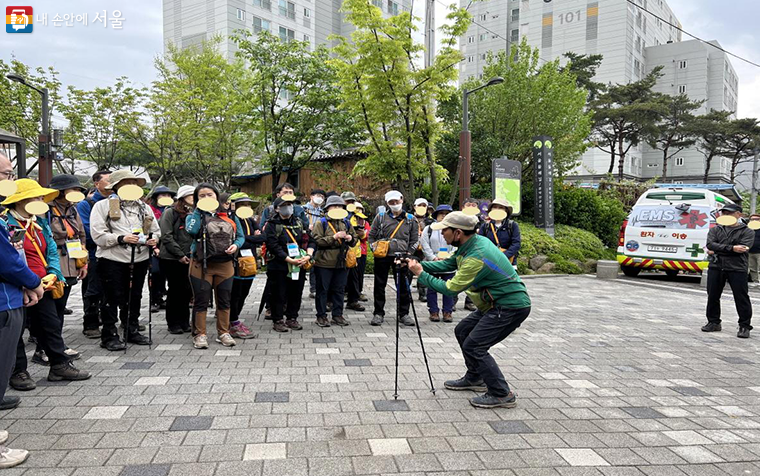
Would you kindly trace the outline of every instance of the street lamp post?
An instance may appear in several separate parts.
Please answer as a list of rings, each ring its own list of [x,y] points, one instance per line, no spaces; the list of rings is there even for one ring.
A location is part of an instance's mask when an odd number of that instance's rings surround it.
[[[473,93],[490,86],[503,83],[504,79],[500,77],[491,78],[487,83],[468,91],[466,88],[463,92],[463,101],[462,99],[463,112],[462,129],[459,140],[460,146],[460,157],[463,161],[460,174],[459,200],[460,206],[460,210],[463,209],[465,200],[470,198],[471,166],[471,136],[468,125],[469,121],[468,100],[468,96]]]
[[[28,83],[25,77],[12,73],[7,75],[7,78],[24,85],[38,92],[42,97],[41,117],[42,127],[42,132],[39,138],[38,144],[39,152],[38,168],[39,172],[38,182],[43,186],[47,186],[52,178],[52,151],[49,124],[49,93],[47,88],[38,88]],[[19,170],[19,177],[26,176],[26,170],[23,171]]]

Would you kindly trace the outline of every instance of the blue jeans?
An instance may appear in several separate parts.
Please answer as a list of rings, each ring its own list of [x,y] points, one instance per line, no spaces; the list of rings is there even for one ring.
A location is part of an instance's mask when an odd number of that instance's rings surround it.
[[[427,288],[427,302],[429,313],[438,313],[440,310],[438,306],[438,293],[431,288]],[[442,305],[444,313],[451,313],[453,309],[455,298],[444,294],[442,296]],[[443,280],[447,281],[453,277],[453,273],[444,275],[435,276]]]
[[[523,323],[529,315],[531,308],[513,309],[502,307],[496,307],[484,313],[478,310],[472,313],[458,324],[455,329],[455,335],[461,348],[467,368],[466,379],[473,383],[483,381],[487,387],[489,394],[496,397],[506,397],[509,393],[510,389],[497,363],[489,353],[490,348],[503,340]]]

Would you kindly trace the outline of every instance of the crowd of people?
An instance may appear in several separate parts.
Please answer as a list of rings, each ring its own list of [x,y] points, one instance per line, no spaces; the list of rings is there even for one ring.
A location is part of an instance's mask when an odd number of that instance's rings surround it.
[[[175,191],[161,185],[144,197],[145,180],[128,170],[99,171],[92,176],[92,188],[87,190],[74,175],[56,175],[47,188],[30,179],[14,180],[14,191],[3,198],[0,219],[0,251],[7,263],[0,271],[0,285],[5,289],[0,307],[0,351],[4,362],[14,363],[0,370],[1,410],[18,406],[18,397],[4,396],[6,385],[24,392],[37,387],[28,370],[23,330],[28,328],[30,341],[37,345],[31,362],[49,367],[48,380],[87,380],[91,375],[74,364],[81,354],[64,343],[63,324],[71,291],[79,284],[83,300],[83,334],[108,351],[124,351],[127,345],[151,345],[140,316],[146,278],[151,312],[165,311],[166,325],[170,334],[190,334],[195,349],[208,349],[207,313],[213,307],[216,323],[215,341],[225,347],[236,346],[236,339],[256,338],[242,320],[246,300],[261,266],[265,266],[267,281],[261,301],[274,332],[301,331],[304,313],[313,314],[319,327],[351,325],[346,311],[365,311],[364,277],[368,253],[374,256],[373,326],[383,325],[389,276],[398,295],[398,318],[401,325],[415,326],[409,314],[412,303],[412,269],[404,259],[409,256],[429,266],[433,280],[418,279],[418,297],[428,305],[430,322],[452,322],[457,292],[443,290],[439,283],[455,282],[456,264],[451,265],[459,244],[445,237],[441,225],[454,210],[446,204],[434,208],[423,197],[409,202],[399,191],[388,191],[373,217],[352,191],[311,190],[305,206],[297,199],[295,187],[287,183],[278,186],[272,203],[255,216],[254,201],[243,192],[225,193],[208,183],[181,186]],[[492,243],[512,268],[520,248],[520,231],[508,202],[493,200],[484,218],[478,209],[467,215],[473,233]],[[13,180],[13,169],[8,158],[0,153],[0,179]],[[5,451],[0,457],[0,465],[26,456]],[[307,278],[309,282],[309,306],[304,306],[304,289]],[[498,377],[493,387],[506,395]],[[478,309],[468,296],[466,309]]]

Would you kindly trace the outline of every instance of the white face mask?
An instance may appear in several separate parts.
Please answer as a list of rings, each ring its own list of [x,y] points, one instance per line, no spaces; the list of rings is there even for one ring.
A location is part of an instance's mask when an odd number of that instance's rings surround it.
[[[402,210],[402,204],[398,204],[396,205],[389,205],[390,209],[395,213],[396,213]]]
[[[324,199],[320,196],[314,196],[312,199],[313,203],[317,205],[321,205],[324,201]]]

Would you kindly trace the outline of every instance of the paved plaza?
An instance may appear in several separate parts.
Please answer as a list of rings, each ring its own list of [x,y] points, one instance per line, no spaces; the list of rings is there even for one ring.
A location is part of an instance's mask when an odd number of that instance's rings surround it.
[[[154,347],[130,347],[127,353],[109,353],[81,335],[81,300],[76,287],[70,306],[76,313],[65,322],[66,344],[84,353],[77,365],[94,373],[90,381],[48,384],[46,368],[29,363],[38,389],[23,394],[20,408],[0,414],[0,427],[11,432],[9,446],[31,450],[28,462],[1,475],[85,476],[244,475],[250,476],[433,475],[511,476],[674,475],[760,475],[760,332],[748,340],[736,339],[736,315],[729,292],[723,302],[725,320],[722,333],[706,334],[698,331],[704,320],[705,294],[696,285],[640,280],[601,281],[591,277],[555,277],[525,280],[534,305],[525,325],[492,351],[518,396],[517,409],[475,410],[466,400],[476,394],[443,390],[442,381],[463,375],[464,364],[453,334],[454,324],[428,322],[424,303],[416,304],[437,394],[431,394],[416,329],[401,329],[399,401],[393,401],[395,325],[390,317],[382,327],[370,327],[371,302],[366,313],[346,312],[352,326],[321,329],[314,324],[313,304],[307,301],[302,311],[303,331],[275,334],[268,321],[254,321],[265,279],[257,277],[244,319],[260,335],[229,350],[212,341],[209,350],[193,350],[190,337],[169,335],[161,312],[154,317]],[[465,316],[460,303],[454,323]]]

